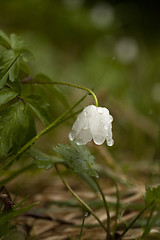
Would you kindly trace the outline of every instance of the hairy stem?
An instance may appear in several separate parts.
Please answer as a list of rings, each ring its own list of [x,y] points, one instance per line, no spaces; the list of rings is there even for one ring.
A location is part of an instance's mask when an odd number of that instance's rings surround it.
[[[116,198],[117,196],[116,209],[115,219],[114,230],[114,236],[116,234],[117,226],[118,216],[120,204],[119,192],[117,183],[115,182],[117,181],[114,181],[116,189]]]
[[[84,90],[88,92],[93,96],[95,103],[95,104],[98,108],[98,100],[94,92],[88,88],[75,84],[64,82],[53,81],[45,82],[35,80],[32,78],[27,78],[21,81],[24,84],[50,84],[59,85],[63,85],[72,87]]]
[[[108,229],[107,234],[107,240],[110,238],[110,219],[109,208],[104,194],[96,178],[94,178],[94,180],[97,186],[102,197],[106,212],[107,216],[107,231]]]
[[[81,204],[86,210],[87,211],[91,213],[92,215],[99,223],[106,232],[108,232],[108,230],[101,221],[90,207],[76,194],[67,183],[64,179],[59,170],[56,164],[55,166],[56,170],[62,181],[67,188],[71,193]]]

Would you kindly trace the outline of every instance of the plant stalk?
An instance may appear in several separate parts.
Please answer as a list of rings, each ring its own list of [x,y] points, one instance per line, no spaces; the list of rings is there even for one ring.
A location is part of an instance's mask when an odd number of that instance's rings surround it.
[[[69,83],[63,82],[53,81],[53,82],[51,81],[47,82],[43,82],[35,80],[32,78],[28,78],[26,81],[25,79],[21,81],[24,84],[48,84],[63,85],[68,86],[76,88],[87,91],[88,92],[93,96],[95,103],[96,107],[98,107],[98,100],[94,92],[88,88],[81,86],[80,86],[76,84]]]
[[[108,230],[101,221],[90,207],[76,194],[67,183],[64,179],[59,170],[56,164],[55,167],[55,168],[59,176],[64,184],[71,193],[81,204],[86,210],[92,214],[92,215],[99,223],[106,232],[108,232]]]
[[[104,194],[96,178],[94,178],[94,180],[97,186],[102,197],[106,212],[107,216],[107,240],[109,240],[110,236],[110,217],[109,208]]]

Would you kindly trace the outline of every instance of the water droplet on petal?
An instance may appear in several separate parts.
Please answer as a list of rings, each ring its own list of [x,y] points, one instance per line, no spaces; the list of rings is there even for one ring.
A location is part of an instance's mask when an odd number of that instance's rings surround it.
[[[101,107],[97,107],[99,108],[97,109],[98,113],[102,114],[103,113],[103,109]]]
[[[104,137],[100,136],[94,136],[93,139],[94,143],[98,145],[100,145],[104,143],[105,139]]]
[[[88,128],[88,126],[86,125],[85,126],[84,125],[82,129],[84,130],[87,130]]]
[[[74,136],[73,138],[71,131],[69,134],[69,138],[72,142],[74,140]]]
[[[109,139],[108,141],[107,139],[107,144],[108,146],[112,146],[114,143],[113,139]]]
[[[113,121],[113,117],[111,115],[109,116],[111,123]]]
[[[83,110],[83,111],[83,112],[86,117],[87,113],[86,109]]]

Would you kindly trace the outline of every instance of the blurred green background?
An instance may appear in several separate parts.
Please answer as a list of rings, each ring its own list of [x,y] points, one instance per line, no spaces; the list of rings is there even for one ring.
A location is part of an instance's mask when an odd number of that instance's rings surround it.
[[[122,159],[127,169],[133,166],[133,162],[136,160],[151,164],[159,159],[159,131],[158,127],[159,123],[160,87],[160,70],[159,66],[160,62],[160,34],[159,27],[160,17],[157,4],[152,1],[118,1],[56,0],[0,0],[0,28],[8,34],[13,32],[22,36],[29,46],[35,57],[34,61],[30,62],[31,70],[31,75],[41,72],[46,74],[55,81],[65,81],[83,85],[92,89],[97,93],[101,105],[108,107],[114,117],[113,130],[115,145],[110,149],[117,162]],[[63,87],[61,91],[66,91],[66,96],[71,104],[73,100],[73,96],[76,98],[79,91],[73,89],[69,90]],[[55,140],[55,144],[68,140],[68,132],[63,129],[65,137],[61,139]]]

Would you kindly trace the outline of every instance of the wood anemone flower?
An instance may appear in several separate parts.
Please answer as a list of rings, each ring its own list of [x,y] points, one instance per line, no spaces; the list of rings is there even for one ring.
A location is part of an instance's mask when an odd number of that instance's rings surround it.
[[[106,139],[108,147],[109,146],[113,146],[114,142],[112,138],[112,125],[113,117],[109,114],[109,110],[107,108],[103,107],[97,107],[94,105],[90,105],[84,108],[84,109],[79,115],[77,119],[73,125],[72,130],[69,135],[69,139],[72,141],[75,140],[75,142],[79,145],[84,145],[86,144],[93,139],[94,143],[98,145],[99,145],[103,144]]]

